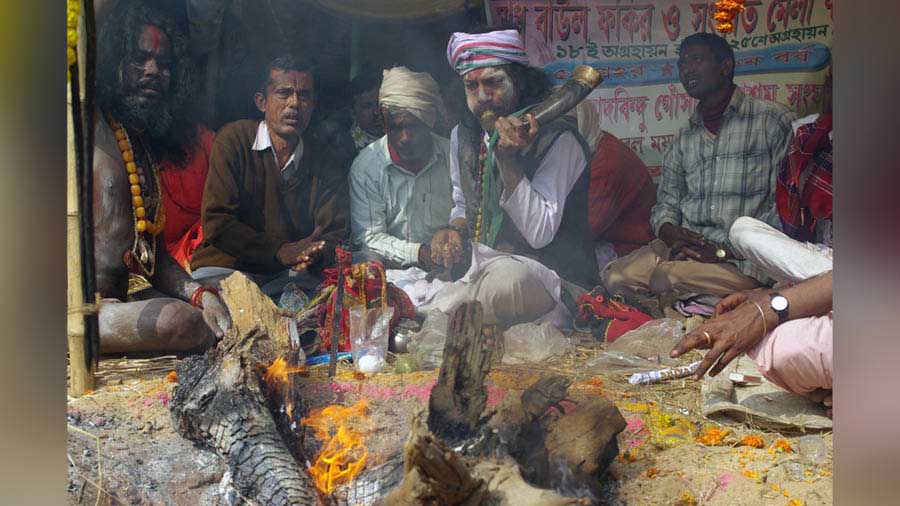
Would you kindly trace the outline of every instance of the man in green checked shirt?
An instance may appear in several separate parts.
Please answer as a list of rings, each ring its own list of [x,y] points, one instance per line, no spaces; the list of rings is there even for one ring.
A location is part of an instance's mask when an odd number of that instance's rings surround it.
[[[609,293],[620,293],[628,297],[653,297],[667,293],[682,295],[692,293],[722,296],[768,283],[767,276],[747,261],[736,256],[728,240],[729,228],[738,217],[750,216],[780,229],[774,198],[777,170],[789,147],[794,115],[786,106],[746,95],[733,81],[735,62],[733,50],[724,38],[711,33],[697,33],[685,38],[680,45],[678,65],[680,79],[687,93],[699,101],[697,108],[664,155],[662,176],[658,186],[657,203],[651,213],[651,225],[658,238],[646,246],[609,264],[600,276]]]

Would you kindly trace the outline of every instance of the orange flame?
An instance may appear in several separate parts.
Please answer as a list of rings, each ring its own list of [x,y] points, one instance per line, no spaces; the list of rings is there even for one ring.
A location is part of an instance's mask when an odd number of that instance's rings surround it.
[[[309,471],[313,478],[318,489],[324,493],[331,494],[336,487],[351,481],[363,470],[368,457],[368,449],[363,445],[364,437],[360,431],[350,428],[346,424],[366,419],[367,404],[364,398],[351,407],[333,405],[311,412],[309,416],[302,419],[301,424],[312,428],[317,439],[325,442]]]
[[[305,366],[295,367],[288,366],[287,362],[281,357],[279,357],[268,367],[264,376],[264,380],[268,385],[273,386],[285,384],[288,382],[288,376],[291,374],[301,373],[305,371]]]

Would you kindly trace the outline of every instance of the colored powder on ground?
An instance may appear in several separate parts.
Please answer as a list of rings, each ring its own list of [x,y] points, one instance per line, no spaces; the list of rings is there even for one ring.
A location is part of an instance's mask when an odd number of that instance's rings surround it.
[[[719,476],[719,481],[720,485],[723,489],[728,487],[731,482],[734,478],[734,475],[729,473],[724,473]]]
[[[623,438],[629,449],[634,449],[644,444],[649,434],[645,427],[643,420],[640,418],[632,418],[626,420],[626,427],[623,433]]]
[[[406,399],[412,399],[422,402],[427,402],[435,385],[438,380],[432,380],[423,384],[411,384],[395,387],[343,382],[335,382],[325,385],[316,385],[315,389],[339,393],[353,393],[371,400],[386,400],[399,398]],[[488,397],[487,402],[487,407],[493,407],[499,404],[505,398],[507,390],[501,387],[487,386],[486,388]]]

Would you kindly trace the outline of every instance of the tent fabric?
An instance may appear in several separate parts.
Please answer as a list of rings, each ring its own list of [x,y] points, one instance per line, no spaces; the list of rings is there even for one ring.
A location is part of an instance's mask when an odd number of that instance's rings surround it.
[[[480,2],[461,0],[304,0],[308,3],[319,7],[333,14],[358,18],[386,20],[396,20],[439,17],[459,12]]]

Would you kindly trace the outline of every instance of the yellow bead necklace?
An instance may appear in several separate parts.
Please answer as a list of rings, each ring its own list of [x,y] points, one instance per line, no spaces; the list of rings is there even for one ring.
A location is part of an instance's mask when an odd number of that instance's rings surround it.
[[[479,157],[475,183],[477,195],[478,205],[476,218],[473,237],[473,242],[480,242],[481,237],[483,202],[483,182],[485,163],[487,154],[484,144],[482,143]]]
[[[157,170],[151,165],[150,170],[154,177],[157,190],[160,194],[158,200],[156,216],[156,223],[148,219],[144,203],[140,181],[140,177],[129,138],[123,126],[115,118],[110,118],[110,123],[114,131],[125,165],[130,185],[130,192],[132,196],[132,206],[135,230],[137,234],[146,232],[154,236],[158,235],[163,229],[165,225],[165,209],[162,197],[162,191]]]

